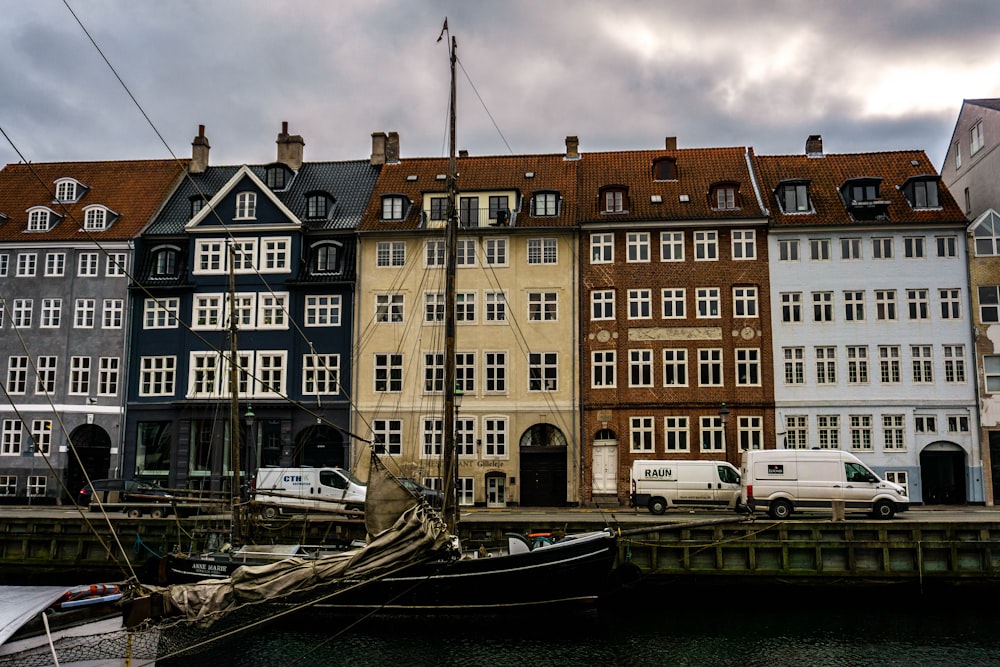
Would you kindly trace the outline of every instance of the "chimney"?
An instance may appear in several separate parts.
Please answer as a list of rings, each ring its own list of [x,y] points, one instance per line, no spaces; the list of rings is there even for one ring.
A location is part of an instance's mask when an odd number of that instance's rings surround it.
[[[469,157],[469,153],[467,149],[460,149],[458,153],[458,157],[462,158],[466,158]]]
[[[818,134],[813,135],[809,135],[806,142],[805,151],[807,156],[814,157],[819,157],[823,156],[823,145],[822,136]]]
[[[188,168],[189,173],[194,174],[204,173],[207,168],[209,159],[210,145],[205,133],[205,125],[199,125],[199,132],[192,142],[192,159]]]
[[[677,150],[677,140],[676,136],[667,136],[665,139],[665,150]]]
[[[580,158],[578,149],[579,145],[579,141],[578,136],[566,136],[565,140],[566,150],[566,159],[570,159],[575,160]]]
[[[387,136],[385,132],[375,132],[371,134],[372,140],[372,152],[370,160],[370,165],[384,165],[386,162],[386,150]]]
[[[400,162],[400,150],[399,133],[394,131],[388,132],[385,150],[385,157],[386,163],[394,164]]]
[[[284,121],[276,142],[278,146],[277,155],[277,162],[284,164],[293,170],[299,170],[302,164],[303,160],[304,139],[299,135],[288,135],[288,122]]]

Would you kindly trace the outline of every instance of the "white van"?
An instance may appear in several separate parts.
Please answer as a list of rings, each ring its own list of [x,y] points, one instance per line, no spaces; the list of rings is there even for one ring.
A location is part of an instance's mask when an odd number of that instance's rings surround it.
[[[652,514],[662,514],[668,507],[740,509],[741,504],[740,474],[734,466],[724,461],[692,460],[639,460],[633,462],[631,473],[631,507],[647,507]]]
[[[851,453],[835,449],[781,449],[777,450],[753,450],[744,452],[741,464],[743,495],[752,510],[766,510],[772,519],[785,519],[796,509],[815,508],[832,508],[834,501],[843,501],[845,509],[860,509],[870,512],[877,518],[889,518],[909,508],[909,500],[901,486],[881,479]]]
[[[258,469],[253,489],[253,501],[258,505],[261,515],[267,518],[274,518],[283,511],[322,511],[363,510],[366,496],[366,485],[348,471],[341,468],[325,468],[301,467],[291,468],[269,467]]]

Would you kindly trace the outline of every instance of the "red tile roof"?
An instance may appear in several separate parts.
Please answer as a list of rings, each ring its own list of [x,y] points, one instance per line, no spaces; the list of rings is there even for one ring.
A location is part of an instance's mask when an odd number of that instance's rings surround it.
[[[33,242],[79,240],[121,240],[135,237],[150,220],[180,178],[189,160],[138,160],[134,161],[63,162],[23,164],[9,164],[0,171],[0,212],[9,217],[0,224],[0,241],[29,241]],[[106,231],[81,232],[85,216],[83,208],[95,204],[102,204],[119,216]],[[27,209],[41,205],[46,206],[64,218],[48,232],[27,232]],[[54,203],[56,179],[71,177],[89,189],[74,203]]]

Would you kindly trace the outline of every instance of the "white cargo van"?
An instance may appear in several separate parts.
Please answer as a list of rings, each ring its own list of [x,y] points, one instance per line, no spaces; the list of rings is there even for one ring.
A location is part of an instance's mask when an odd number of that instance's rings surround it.
[[[366,485],[348,471],[340,468],[310,467],[283,468],[279,467],[258,469],[253,488],[253,501],[258,505],[260,513],[266,518],[273,518],[282,512],[363,510],[366,496]]]
[[[766,510],[773,519],[786,519],[794,510],[809,508],[833,508],[833,501],[843,501],[845,509],[865,510],[880,518],[891,518],[894,514],[909,509],[909,500],[901,486],[881,479],[851,453],[835,449],[781,449],[777,450],[753,450],[744,452],[741,464],[743,495],[752,510]]]
[[[724,461],[668,460],[639,460],[633,462],[631,473],[631,507],[647,507],[652,514],[662,514],[668,507],[740,509],[741,503],[740,474],[734,466]]]

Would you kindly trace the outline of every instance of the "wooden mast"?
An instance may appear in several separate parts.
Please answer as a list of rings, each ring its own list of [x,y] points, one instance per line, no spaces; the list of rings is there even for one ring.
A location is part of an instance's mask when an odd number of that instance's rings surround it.
[[[457,41],[450,36],[450,76],[449,143],[450,151],[447,177],[448,197],[445,239],[446,243],[445,305],[444,388],[442,488],[443,494],[442,514],[450,532],[455,533],[460,519],[459,505],[457,495],[457,455],[455,437],[455,395],[457,390],[455,360],[455,316],[457,240],[458,215],[456,205],[457,189],[456,134],[456,86],[455,67],[457,59]]]
[[[232,536],[231,541],[234,548],[242,545],[241,480],[241,450],[239,403],[239,371],[237,353],[237,308],[235,294],[235,283],[234,266],[236,249],[234,239],[229,240],[229,263],[230,325],[229,329],[230,349],[230,444],[232,456],[233,476],[231,495]]]

